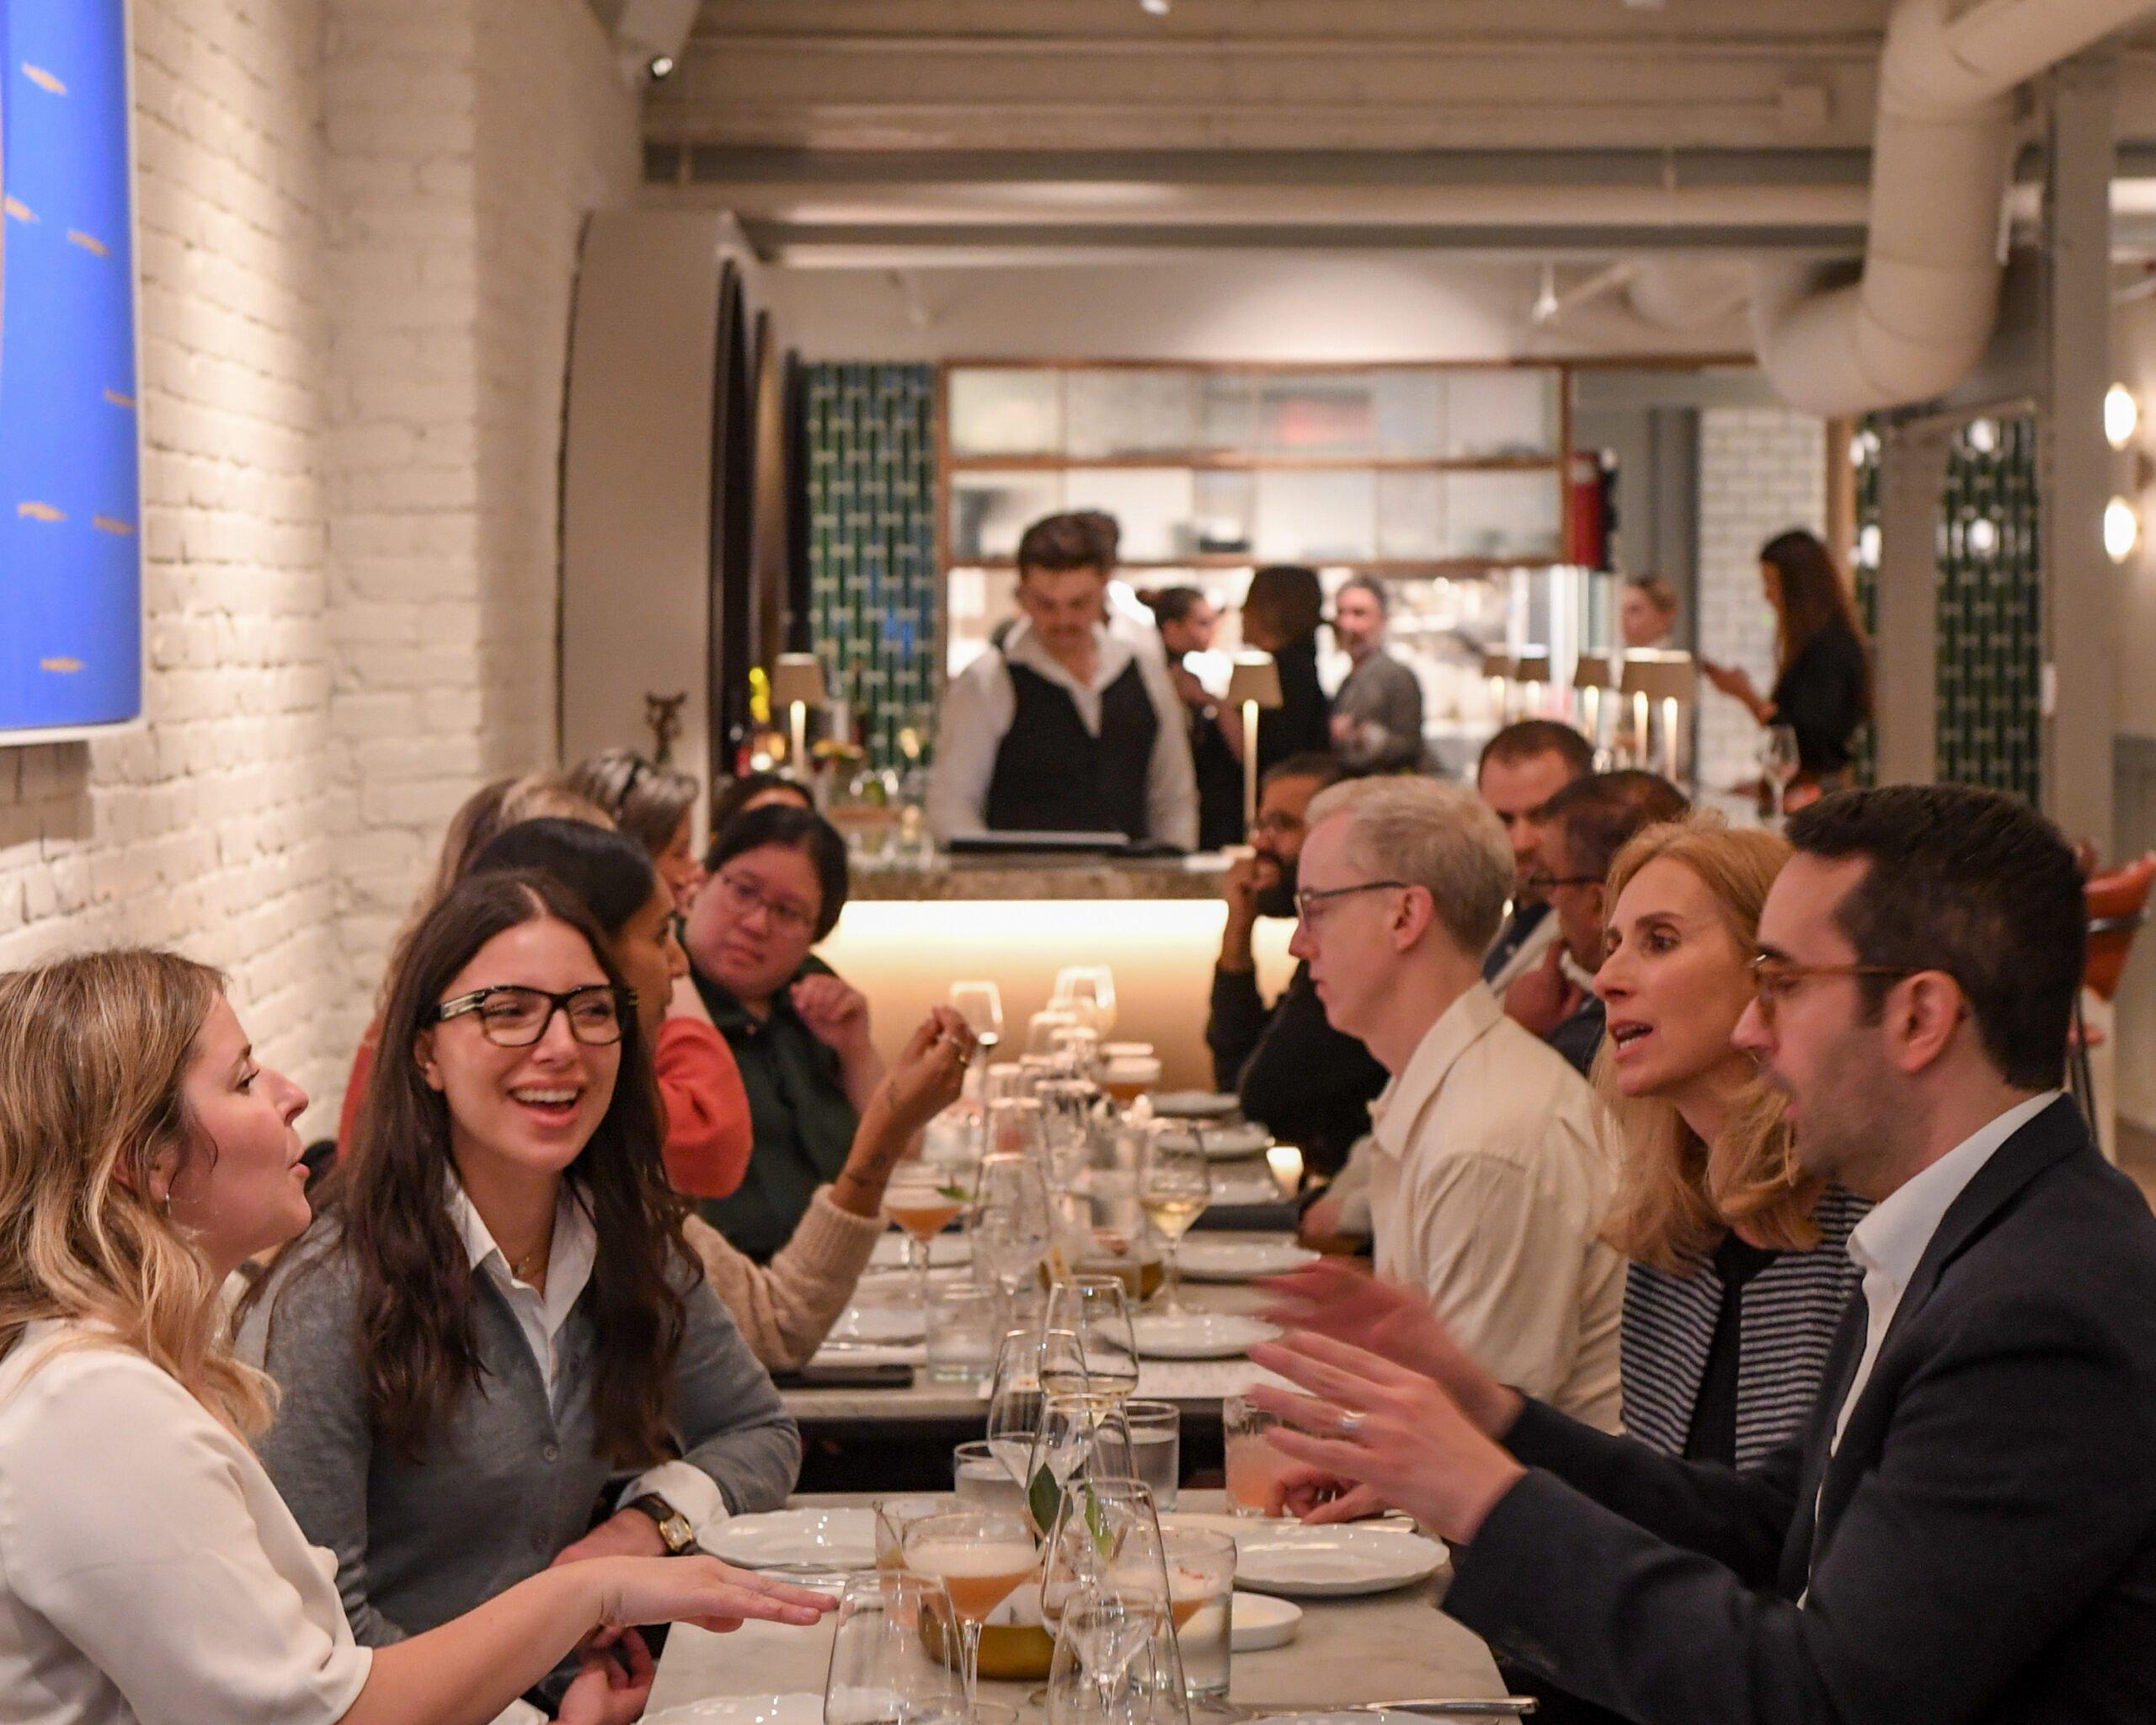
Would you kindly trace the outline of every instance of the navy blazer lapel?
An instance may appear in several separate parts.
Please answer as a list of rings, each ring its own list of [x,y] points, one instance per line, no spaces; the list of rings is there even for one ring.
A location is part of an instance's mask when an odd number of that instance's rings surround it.
[[[1792,1600],[1801,1596],[1807,1584],[1817,1534],[1817,1511],[1820,1503],[1822,1483],[1829,1463],[1837,1415],[1860,1362],[1867,1327],[1865,1303],[1860,1292],[1851,1295],[1835,1333],[1811,1416],[1804,1454],[1796,1483],[1790,1528],[1785,1538],[1780,1578],[1783,1593]]]
[[[1796,1505],[1800,1527],[1816,1519],[1805,1542],[1806,1573],[1816,1565],[1817,1547],[1831,1535],[1853,1491],[1853,1481],[1876,1456],[1861,1447],[1860,1428],[1864,1403],[1894,1379],[1885,1368],[1896,1343],[1935,1290],[1944,1270],[2039,1173],[2089,1143],[2084,1120],[2073,1100],[2063,1097],[2014,1133],[1986,1162],[1946,1211],[1900,1298],[1859,1402],[1851,1411],[1842,1449],[1829,1456],[1834,1423],[1860,1355],[1868,1322],[1868,1305],[1860,1288],[1838,1338],[1836,1365],[1842,1365],[1842,1347],[1854,1343],[1825,1411],[1825,1424],[1812,1447],[1820,1460]]]
[[[1980,1169],[1947,1210],[1920,1259],[1898,1303],[1880,1351],[1883,1354],[1935,1290],[1944,1268],[2038,1173],[2089,1141],[2085,1122],[2075,1102],[2063,1096],[2013,1134]]]

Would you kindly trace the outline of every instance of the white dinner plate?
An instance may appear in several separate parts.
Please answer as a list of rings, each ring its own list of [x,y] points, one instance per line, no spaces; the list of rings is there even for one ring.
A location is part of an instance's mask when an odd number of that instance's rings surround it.
[[[1150,1099],[1154,1114],[1163,1118],[1216,1119],[1231,1115],[1239,1105],[1239,1098],[1232,1093],[1181,1090],[1154,1093]]]
[[[1285,1646],[1296,1637],[1304,1613],[1300,1607],[1284,1599],[1238,1590],[1231,1595],[1231,1649],[1235,1653],[1254,1653]]]
[[[1215,1172],[1212,1177],[1211,1199],[1214,1205],[1238,1206],[1278,1204],[1283,1201],[1279,1186],[1268,1172],[1246,1167]]]
[[[1215,1312],[1161,1313],[1144,1311],[1133,1316],[1133,1328],[1140,1356],[1153,1359],[1188,1360],[1229,1359],[1243,1355],[1253,1343],[1277,1338],[1281,1332],[1276,1327],[1245,1315]]]
[[[850,1306],[833,1325],[827,1340],[883,1344],[896,1344],[924,1340],[924,1316],[919,1306],[909,1302],[903,1304],[867,1304]]]
[[[932,1236],[929,1243],[929,1261],[932,1268],[965,1266],[972,1261],[972,1240],[963,1233],[947,1232]],[[905,1262],[904,1249],[908,1241],[902,1232],[893,1229],[878,1238],[870,1257],[872,1268],[889,1268],[900,1267]]]
[[[1258,1591],[1308,1598],[1340,1597],[1381,1593],[1417,1583],[1434,1574],[1449,1562],[1449,1552],[1440,1542],[1397,1528],[1355,1525],[1309,1527],[1269,1521],[1237,1530],[1236,1584]]]
[[[821,1567],[839,1569],[869,1567],[875,1561],[874,1513],[868,1508],[796,1509],[731,1516],[706,1541],[715,1554],[727,1561],[749,1568]]]
[[[1193,1128],[1165,1130],[1161,1135],[1162,1143],[1172,1149],[1201,1148],[1209,1161],[1230,1161],[1262,1154],[1274,1140],[1263,1125],[1245,1121],[1230,1121],[1218,1124],[1199,1124]]]
[[[822,1725],[824,1697],[819,1695],[799,1692],[775,1696],[744,1696],[707,1697],[646,1717],[643,1725]]]
[[[1287,1273],[1315,1261],[1321,1254],[1289,1241],[1258,1239],[1225,1235],[1185,1238],[1177,1251],[1178,1272],[1191,1281],[1239,1282]]]

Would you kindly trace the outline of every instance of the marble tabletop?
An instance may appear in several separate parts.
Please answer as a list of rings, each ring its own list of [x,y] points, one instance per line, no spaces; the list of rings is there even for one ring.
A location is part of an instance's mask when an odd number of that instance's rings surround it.
[[[1386,1700],[1496,1696],[1504,1692],[1487,1646],[1438,1609],[1446,1570],[1432,1581],[1395,1592],[1356,1599],[1300,1601],[1305,1615],[1296,1639],[1283,1648],[1233,1657],[1230,1700],[1239,1706],[1315,1710]],[[650,1713],[709,1696],[823,1692],[834,1631],[828,1621],[814,1629],[792,1629],[753,1623],[727,1637],[678,1626],[672,1632],[659,1666]],[[1038,1684],[984,1682],[981,1697],[1017,1708],[1022,1725],[1043,1717],[1029,1702]],[[1192,1491],[1181,1493],[1180,1509],[1216,1513],[1225,1507],[1224,1493]],[[798,1498],[802,1505],[867,1504],[871,1496],[831,1494]],[[1195,1725],[1204,1725],[1208,1716],[1193,1709]]]
[[[940,855],[926,860],[854,859],[848,897],[855,900],[1219,900],[1227,860],[1219,852],[1188,856],[1125,859],[1097,856],[1064,857],[1023,854],[958,857]]]
[[[918,1342],[887,1347],[848,1344],[828,1348],[818,1358],[831,1363],[890,1359],[915,1365],[916,1382],[906,1388],[787,1388],[781,1392],[787,1412],[806,1427],[863,1423],[926,1425],[985,1419],[985,1391],[979,1383],[933,1383],[921,1368],[923,1351]],[[1261,1369],[1244,1359],[1192,1361],[1143,1360],[1138,1393],[1143,1397],[1216,1407],[1224,1395],[1238,1392],[1261,1375]],[[1252,1314],[1264,1304],[1265,1295],[1250,1284],[1184,1282],[1182,1301],[1194,1311]],[[911,1305],[911,1279],[902,1273],[872,1270],[863,1279],[853,1306],[867,1301],[897,1309]],[[1240,1239],[1292,1241],[1293,1236],[1251,1234]],[[956,1269],[933,1272],[939,1280],[963,1274]],[[844,1334],[846,1318],[836,1327]]]

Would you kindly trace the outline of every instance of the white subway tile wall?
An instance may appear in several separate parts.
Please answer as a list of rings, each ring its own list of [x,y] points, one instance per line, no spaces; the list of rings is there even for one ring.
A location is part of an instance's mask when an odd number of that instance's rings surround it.
[[[1709,409],[1700,415],[1698,650],[1704,658],[1747,668],[1763,694],[1770,688],[1774,675],[1774,625],[1759,581],[1758,552],[1769,539],[1788,528],[1803,527],[1824,535],[1827,508],[1825,429],[1822,420],[1790,410],[1774,409]],[[1757,777],[1759,728],[1741,705],[1703,685],[1698,737],[1699,777],[1704,784],[1719,788]]]
[[[486,774],[533,765],[548,754],[553,659],[555,455],[574,249],[585,211],[635,194],[637,107],[584,0],[135,0],[142,312],[148,723],[133,733],[84,744],[0,750],[0,969],[60,951],[125,940],[169,945],[222,967],[265,1058],[296,1076],[316,1099],[302,1129],[327,1130],[375,990],[383,948],[448,812]]]

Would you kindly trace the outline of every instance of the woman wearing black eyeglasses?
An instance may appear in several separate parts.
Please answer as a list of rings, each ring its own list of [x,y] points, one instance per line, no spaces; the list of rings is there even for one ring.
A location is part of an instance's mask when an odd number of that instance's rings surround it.
[[[686,1202],[668,1186],[659,1151],[664,1120],[643,1027],[602,931],[580,901],[545,873],[476,875],[456,886],[413,932],[391,982],[378,1055],[356,1137],[324,1191],[317,1220],[243,1308],[242,1352],[267,1369],[283,1392],[261,1459],[310,1541],[334,1551],[346,1613],[361,1644],[386,1646],[457,1616],[549,1565],[609,1555],[688,1552],[699,1530],[729,1513],[777,1507],[792,1487],[801,1453],[798,1430],[682,1239]],[[648,1663],[635,1646],[622,1648],[622,1690],[648,1681]]]
[[[714,1024],[729,1044],[749,1098],[755,1145],[744,1182],[731,1196],[702,1203],[700,1212],[734,1247],[758,1263],[766,1263],[790,1239],[819,1187],[838,1179],[866,1108],[886,1073],[873,1040],[867,1001],[813,956],[812,948],[832,932],[847,896],[849,880],[845,841],[821,816],[794,807],[769,806],[748,811],[719,832],[707,858],[707,879],[688,916],[683,936],[696,987]]]

